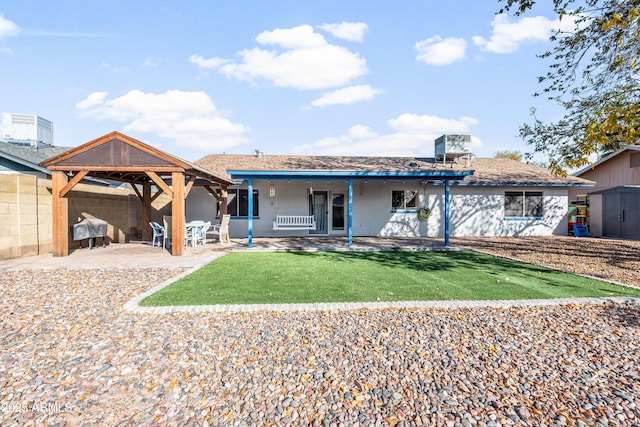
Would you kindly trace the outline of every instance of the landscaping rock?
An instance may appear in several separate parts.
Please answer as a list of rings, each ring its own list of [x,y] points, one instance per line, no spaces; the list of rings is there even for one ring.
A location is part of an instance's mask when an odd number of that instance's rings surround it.
[[[640,350],[639,305],[629,304],[575,305],[497,308],[338,310],[294,312],[134,314],[121,309],[126,301],[184,270],[163,268],[106,269],[0,270],[1,319],[0,346],[0,425],[168,425],[173,426],[218,425],[348,425],[474,425],[640,425]]]

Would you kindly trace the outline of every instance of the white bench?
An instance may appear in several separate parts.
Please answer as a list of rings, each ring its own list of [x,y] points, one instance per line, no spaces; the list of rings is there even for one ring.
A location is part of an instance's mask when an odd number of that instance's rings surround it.
[[[276,221],[273,222],[273,230],[316,230],[316,225],[315,220],[313,216],[289,215],[284,216],[278,215],[276,217]]]

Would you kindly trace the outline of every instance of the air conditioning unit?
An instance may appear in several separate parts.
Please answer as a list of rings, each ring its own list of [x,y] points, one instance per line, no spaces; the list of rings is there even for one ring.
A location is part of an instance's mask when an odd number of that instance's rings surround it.
[[[434,155],[437,160],[453,160],[459,157],[470,155],[472,153],[471,140],[471,135],[443,135],[435,140],[435,146]]]

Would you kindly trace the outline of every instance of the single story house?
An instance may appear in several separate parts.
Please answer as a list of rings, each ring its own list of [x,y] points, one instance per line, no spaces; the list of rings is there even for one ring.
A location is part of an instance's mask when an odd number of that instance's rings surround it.
[[[574,176],[590,180],[596,183],[594,187],[586,190],[582,189],[572,188],[569,194],[570,200],[581,199],[579,191],[588,196],[588,224],[592,236],[633,239],[640,239],[640,145],[625,147],[576,172]]]
[[[248,237],[250,246],[252,237],[293,236],[347,236],[350,244],[352,236],[373,236],[444,237],[446,245],[450,236],[539,236],[567,234],[568,190],[574,187],[592,187],[593,182],[574,176],[563,177],[555,176],[546,169],[512,160],[499,158],[457,158],[457,160],[413,157],[302,156],[286,155],[266,155],[256,150],[256,155],[212,154],[199,159],[196,164],[235,183],[229,189],[227,211],[231,216],[231,237]],[[194,189],[189,195],[186,206],[186,218],[218,221],[219,209],[212,210],[213,196],[200,189]]]

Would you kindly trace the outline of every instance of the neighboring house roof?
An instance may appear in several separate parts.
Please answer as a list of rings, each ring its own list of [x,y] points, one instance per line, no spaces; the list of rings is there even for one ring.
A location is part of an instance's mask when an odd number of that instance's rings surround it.
[[[49,170],[39,165],[43,161],[70,149],[70,147],[63,147],[53,146],[36,149],[29,146],[23,146],[0,141],[0,156],[19,164],[29,169],[47,174],[51,173]]]
[[[640,145],[630,145],[622,148],[600,159],[594,163],[581,169],[571,175],[575,176],[579,176],[578,177],[587,172],[594,169],[599,165],[606,162],[611,159],[626,151],[640,151]]]
[[[399,157],[332,156],[252,155],[222,154],[212,154],[199,159],[194,163],[230,178],[228,171],[288,171],[301,173],[316,171],[352,171],[371,172],[452,171],[460,172],[473,171],[473,176],[467,176],[463,184],[472,185],[535,185],[558,186],[592,186],[593,182],[573,176],[562,177],[553,175],[546,169],[509,159],[495,158],[475,158],[465,166],[465,160],[461,159],[457,162],[437,162],[433,158]]]

